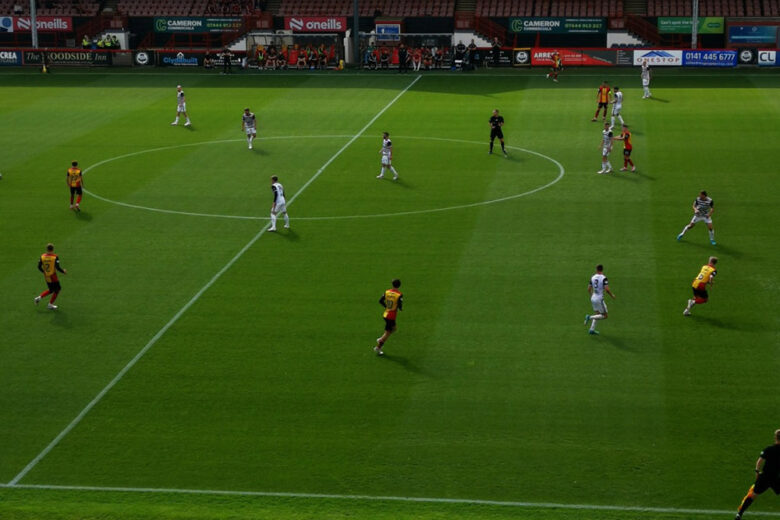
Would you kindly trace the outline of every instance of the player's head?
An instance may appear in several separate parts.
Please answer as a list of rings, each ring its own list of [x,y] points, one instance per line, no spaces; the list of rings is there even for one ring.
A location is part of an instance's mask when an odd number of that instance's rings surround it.
[[[496,116],[499,114],[499,110],[498,109],[494,109],[493,111],[493,115]]]
[[[703,191],[700,192],[699,197],[699,198],[703,200],[707,198],[707,192],[703,190]]]
[[[275,175],[271,177],[272,184],[273,183],[279,182],[278,181],[278,177]]]
[[[182,86],[181,85],[177,85],[177,91],[181,91],[182,90]]]
[[[387,139],[388,137],[389,139],[389,133],[387,132],[383,132],[383,138]]]
[[[605,122],[604,125],[604,129],[607,130],[610,128],[610,124],[609,122]]]
[[[627,130],[629,127],[629,125],[625,124],[622,125],[623,130]]]
[[[615,92],[617,92],[621,89],[617,86],[615,86],[614,89]]]
[[[780,443],[780,429],[777,429],[775,432],[775,441],[776,443]]]
[[[48,243],[46,247],[46,249],[48,252],[52,252],[54,251],[54,247],[53,243]]]
[[[72,161],[72,165],[73,167],[77,167],[78,165],[78,161]]]
[[[718,260],[718,258],[713,256],[709,258],[708,263],[713,266],[717,264]]]
[[[244,109],[244,112],[247,114],[251,113],[250,112],[250,108],[248,107]]]
[[[599,273],[602,273],[603,271],[603,266],[602,264],[598,264],[596,267],[596,271]]]
[[[602,83],[602,85],[606,86],[607,84],[608,86],[608,81],[606,80],[605,79]]]
[[[400,279],[395,279],[393,280],[392,281],[392,286],[397,289],[398,288],[400,288],[401,284],[401,283]]]

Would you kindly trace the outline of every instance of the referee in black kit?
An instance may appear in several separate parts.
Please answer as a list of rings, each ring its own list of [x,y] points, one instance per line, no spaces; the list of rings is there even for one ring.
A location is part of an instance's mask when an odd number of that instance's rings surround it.
[[[775,444],[767,447],[762,451],[756,463],[755,471],[756,475],[755,483],[751,486],[743,500],[736,515],[735,520],[741,520],[744,512],[752,503],[756,496],[771,488],[776,495],[780,494],[780,428],[774,433]],[[763,460],[763,468],[760,467]]]
[[[493,147],[495,138],[499,139],[504,156],[508,156],[505,147],[504,138],[502,130],[502,126],[504,125],[504,118],[499,114],[499,110],[495,109],[492,114],[492,117],[488,120],[491,128],[490,141],[490,147],[489,154],[493,154]]]

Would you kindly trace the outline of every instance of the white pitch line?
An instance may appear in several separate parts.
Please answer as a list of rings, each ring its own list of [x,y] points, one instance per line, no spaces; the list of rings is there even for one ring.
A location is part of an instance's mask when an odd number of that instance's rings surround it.
[[[125,493],[168,494],[223,496],[290,498],[313,499],[330,499],[360,501],[388,501],[414,503],[426,503],[480,505],[521,508],[556,509],[653,513],[707,515],[734,515],[734,511],[709,509],[609,505],[593,504],[575,504],[543,502],[508,501],[481,499],[422,497],[390,496],[382,496],[351,494],[307,493],[219,490],[163,488],[115,487],[64,485],[23,484],[13,486],[0,484],[0,488],[9,488],[74,491],[114,492]],[[780,512],[751,511],[751,516],[780,517]]]
[[[259,232],[221,269],[171,318],[149,341],[84,408],[32,461],[9,482],[8,486],[13,487],[33,469],[69,432],[73,430],[89,412],[123,377],[189,308],[228,270],[262,237],[270,226],[270,222],[265,224]],[[418,75],[415,79],[374,116],[369,122],[341,148],[295,193],[288,203],[290,204],[351,144],[363,133],[388,109],[422,77]]]

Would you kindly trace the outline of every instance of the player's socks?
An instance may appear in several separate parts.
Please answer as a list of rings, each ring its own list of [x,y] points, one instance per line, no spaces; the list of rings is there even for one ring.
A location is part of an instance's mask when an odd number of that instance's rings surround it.
[[[56,300],[58,296],[58,293],[52,293],[52,295],[49,302],[50,305],[54,303]]]
[[[714,230],[708,230],[710,240],[711,240],[713,243],[715,239],[714,236]]]
[[[489,153],[491,153],[492,155],[494,145],[493,141],[490,142]]]
[[[38,297],[42,299],[52,293],[51,292],[50,290],[45,290],[47,291],[42,292]]]
[[[290,223],[288,214],[286,213],[283,214],[285,224],[284,226],[285,228],[289,228],[290,227]]]
[[[625,126],[624,121],[621,115],[618,115],[618,118],[622,126]]]
[[[82,195],[78,195],[76,202],[76,206],[80,205],[80,203],[82,199]]]
[[[271,225],[269,229],[270,231],[274,231],[276,227],[276,224],[277,216],[273,213],[270,214]]]
[[[680,238],[684,236],[688,229],[688,228],[686,225],[682,230],[678,236],[678,238]]]
[[[741,518],[742,515],[752,503],[754,500],[754,486],[755,485],[751,486],[746,495],[743,499],[740,505],[737,515],[738,518]]]

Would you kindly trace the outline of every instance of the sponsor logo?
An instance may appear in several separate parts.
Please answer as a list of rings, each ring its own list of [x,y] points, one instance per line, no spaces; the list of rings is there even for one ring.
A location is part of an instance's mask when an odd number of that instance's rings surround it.
[[[141,51],[143,52],[138,52],[135,57],[135,61],[137,65],[148,65],[150,61],[149,53]]]
[[[73,28],[72,18],[68,17],[61,17],[41,16],[36,18],[36,27],[38,31],[45,32],[71,32]],[[31,17],[15,17],[15,31],[30,32],[32,27]]]
[[[14,30],[13,17],[0,17],[0,32],[13,32]]]
[[[19,52],[15,51],[0,51],[0,65],[21,65],[21,57]]]
[[[180,66],[198,66],[198,57],[193,57],[187,58],[183,52],[178,52],[175,57],[176,58],[168,56],[163,57],[162,62],[167,65]]]
[[[747,49],[743,49],[739,54],[739,59],[740,63],[749,63],[753,62],[754,58],[755,55],[753,50]]]
[[[662,66],[678,66],[682,65],[682,51],[676,50],[651,50],[649,51],[634,51],[634,65],[640,65],[646,60],[649,65]]]
[[[159,18],[155,20],[155,31],[158,32],[165,32],[167,29],[167,19],[163,18]]]
[[[776,65],[776,55],[777,51],[771,50],[759,50],[758,55],[758,61],[759,65]]]
[[[347,21],[346,17],[287,17],[285,20],[285,29],[292,30],[298,32],[342,32],[346,31],[347,25]]]
[[[530,56],[528,52],[524,50],[521,50],[516,52],[514,61],[518,64],[526,64],[530,62]]]

